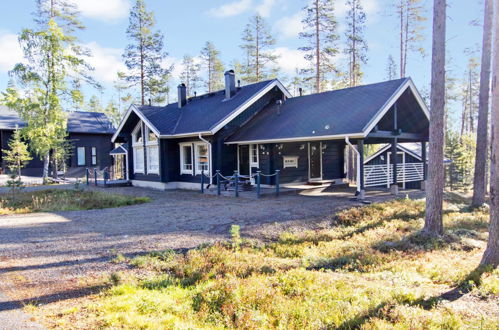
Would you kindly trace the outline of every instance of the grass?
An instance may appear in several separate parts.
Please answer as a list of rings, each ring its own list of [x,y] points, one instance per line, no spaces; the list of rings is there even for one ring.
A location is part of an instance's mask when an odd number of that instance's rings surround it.
[[[180,328],[218,329],[227,328],[260,329],[271,328],[285,329],[350,328],[381,329],[437,329],[471,328],[490,329],[499,327],[499,270],[483,269],[479,272],[475,271],[486,243],[488,214],[486,209],[471,210],[462,204],[446,203],[444,222],[447,231],[444,237],[431,240],[421,235],[424,206],[422,201],[398,200],[339,212],[329,228],[323,230],[283,233],[278,240],[266,244],[241,239],[239,227],[231,227],[231,241],[193,249],[183,254],[170,250],[157,252],[129,259],[119,259],[136,269],[135,275],[121,273],[111,275],[108,289],[58,317],[58,322],[65,319],[84,321],[87,328]],[[464,284],[469,288],[469,293],[454,301],[445,301],[442,294]]]
[[[15,198],[9,193],[0,195],[0,215],[39,212],[49,212],[98,209],[116,207],[145,203],[151,200],[147,197],[136,197],[109,193],[97,191],[90,191],[63,189],[48,189],[30,192],[21,192],[17,193]]]

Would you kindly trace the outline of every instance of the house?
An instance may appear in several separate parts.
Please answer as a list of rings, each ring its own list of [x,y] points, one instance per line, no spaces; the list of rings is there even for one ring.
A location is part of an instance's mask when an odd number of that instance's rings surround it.
[[[404,189],[420,189],[424,174],[423,169],[424,163],[422,159],[422,152],[421,143],[402,143],[397,145],[397,161],[401,170],[398,172],[399,178],[399,186]],[[389,175],[391,159],[392,148],[390,144],[382,145],[380,149],[364,160],[365,184],[366,187],[390,187],[391,179]]]
[[[73,144],[73,152],[68,160],[65,175],[71,177],[80,177],[85,175],[85,168],[96,168],[101,170],[112,165],[112,159],[109,153],[114,147],[110,140],[115,130],[109,119],[103,113],[75,111],[68,113],[68,120],[67,124],[68,136],[68,140]],[[7,170],[6,165],[3,159],[3,151],[8,149],[8,143],[16,127],[22,128],[25,124],[17,113],[5,107],[0,107],[0,144],[2,151],[0,154],[0,162],[3,173]],[[41,176],[43,172],[43,162],[39,157],[33,156],[33,158],[22,171],[23,175],[34,176]]]
[[[236,171],[243,176],[248,176],[257,171],[269,175],[280,171],[279,181],[281,185],[316,182],[341,182],[345,176],[344,170],[344,149],[351,148],[357,151],[358,174],[357,191],[361,194],[365,188],[363,169],[363,144],[391,143],[396,146],[400,142],[426,142],[428,138],[429,112],[411,79],[407,78],[293,98],[279,80],[275,79],[237,87],[234,72],[229,70],[225,75],[225,89],[203,95],[187,98],[185,84],[178,85],[178,102],[163,107],[155,106],[131,106],[125,115],[112,139],[125,144],[128,167],[127,176],[133,185],[162,189],[179,188],[199,189],[202,173],[211,177],[218,171],[225,176],[232,175]],[[392,162],[395,169],[391,185],[397,187],[397,159]],[[264,177],[262,184],[275,185],[275,177]]]

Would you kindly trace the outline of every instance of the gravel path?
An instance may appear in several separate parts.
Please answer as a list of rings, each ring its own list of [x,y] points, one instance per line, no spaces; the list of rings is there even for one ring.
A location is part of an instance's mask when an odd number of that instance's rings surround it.
[[[283,196],[279,198],[249,199],[211,196],[187,191],[158,191],[131,187],[107,189],[103,191],[151,197],[152,203],[109,209],[52,213],[37,213],[21,215],[0,216],[0,290],[6,292],[10,298],[9,303],[0,299],[0,313],[17,312],[17,307],[28,302],[34,302],[44,304],[86,295],[98,288],[92,286],[92,280],[121,269],[123,265],[108,262],[118,253],[130,255],[169,248],[180,249],[191,248],[201,244],[227,238],[229,227],[233,224],[241,225],[243,236],[261,238],[275,237],[282,230],[297,227],[317,228],[324,224],[324,215],[330,215],[342,208],[359,204],[350,200],[345,194],[332,195],[323,197]],[[374,200],[383,200],[391,197],[383,193]]]

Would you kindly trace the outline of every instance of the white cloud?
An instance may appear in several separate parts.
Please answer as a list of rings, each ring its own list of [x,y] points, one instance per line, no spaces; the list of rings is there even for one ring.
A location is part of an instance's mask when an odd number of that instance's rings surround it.
[[[303,13],[300,11],[294,15],[281,18],[275,24],[275,28],[280,34],[283,39],[294,38],[298,36],[299,32],[301,32],[303,28],[302,20],[303,18]]]
[[[257,13],[263,17],[269,17],[273,6],[277,3],[278,0],[263,0],[261,4],[258,6],[256,8]]]
[[[301,51],[284,47],[278,47],[273,50],[273,54],[274,54],[280,57],[277,61],[278,65],[282,70],[286,74],[291,75],[295,75],[296,69],[301,69],[306,68],[308,63],[304,58],[304,53]]]
[[[129,0],[70,0],[76,4],[81,12],[82,16],[93,18],[105,21],[114,20],[122,18],[128,16],[130,5]]]
[[[13,69],[14,65],[22,61],[23,59],[23,55],[22,51],[18,42],[18,37],[16,34],[6,33],[0,33],[0,72],[6,72]]]
[[[226,4],[219,7],[210,9],[208,12],[210,15],[218,17],[226,17],[235,16],[240,14],[250,9],[252,4],[252,0],[240,0]]]
[[[87,47],[92,53],[92,56],[87,59],[87,62],[95,69],[94,73],[94,77],[100,82],[106,83],[110,83],[114,82],[117,78],[117,73],[126,69],[124,65],[121,60],[122,49],[114,48],[106,48],[101,46],[95,42],[91,42],[83,46]]]

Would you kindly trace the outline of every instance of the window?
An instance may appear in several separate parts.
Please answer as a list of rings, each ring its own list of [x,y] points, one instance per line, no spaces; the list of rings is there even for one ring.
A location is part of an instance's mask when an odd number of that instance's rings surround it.
[[[133,147],[134,168],[134,172],[137,173],[144,173],[144,152],[143,147]]]
[[[251,144],[250,147],[250,166],[253,167],[259,167],[259,160],[258,149],[258,145],[256,144]]]
[[[97,165],[97,151],[96,147],[92,147],[91,149],[92,157],[92,165]]]
[[[85,154],[85,147],[78,147],[77,150],[77,164],[78,166],[82,166],[86,165]]]
[[[134,145],[142,145],[143,141],[142,126],[142,122],[139,122],[132,134],[133,141],[132,141]]]
[[[192,144],[190,143],[184,143],[180,144],[180,154],[181,170],[181,174],[193,174],[193,163],[192,148]]]
[[[195,146],[196,156],[195,161],[196,159],[196,174],[201,174],[203,170],[205,172],[209,170],[209,149],[207,144],[205,143],[196,143]]]
[[[146,127],[146,146],[147,168],[147,173],[159,174],[159,143],[158,138],[153,131]]]

